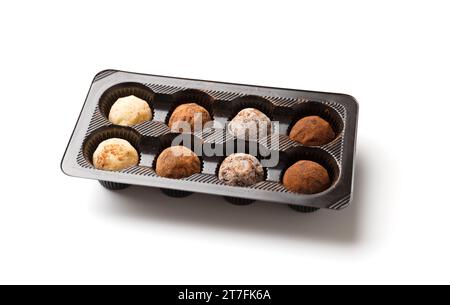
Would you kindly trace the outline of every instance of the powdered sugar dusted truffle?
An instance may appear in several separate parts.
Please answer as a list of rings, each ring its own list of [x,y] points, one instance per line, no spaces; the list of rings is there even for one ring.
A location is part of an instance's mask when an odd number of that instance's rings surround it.
[[[130,126],[142,123],[148,121],[152,119],[152,112],[149,105],[146,101],[139,98],[133,95],[121,98],[120,98],[114,103],[110,111],[109,116],[109,121],[114,124],[124,126]]]
[[[233,118],[228,127],[230,133],[234,135],[237,138],[249,140],[259,139],[257,138],[263,137],[269,134],[271,130],[271,122],[268,116],[267,116],[262,112],[254,108],[247,108],[242,110]]]
[[[261,164],[257,158],[251,155],[242,153],[237,153],[229,156],[223,161],[220,167],[219,172],[219,180],[229,185],[234,186],[250,186],[255,184],[264,180],[264,172],[263,168]]]
[[[116,171],[128,168],[133,166],[138,165],[139,159],[139,155],[136,149],[127,141],[123,139],[115,138],[111,138],[100,143],[93,155],[93,161],[94,167],[98,169],[112,171]]]

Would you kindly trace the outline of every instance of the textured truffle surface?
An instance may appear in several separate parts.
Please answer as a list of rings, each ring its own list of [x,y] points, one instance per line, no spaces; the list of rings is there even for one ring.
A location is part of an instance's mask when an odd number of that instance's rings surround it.
[[[211,120],[211,116],[209,112],[203,107],[195,103],[187,103],[179,106],[174,110],[169,120],[168,125],[172,132],[186,132],[193,131],[202,130],[204,125]]]
[[[134,166],[138,165],[139,159],[138,153],[134,147],[127,141],[123,139],[115,138],[111,138],[100,143],[93,155],[93,161],[94,167],[98,169],[112,171],[116,171],[128,168]]]
[[[264,180],[264,171],[262,166],[258,159],[254,156],[242,153],[237,153],[229,156],[223,161],[220,167],[219,172],[219,180],[223,182],[228,185],[235,186],[250,186],[255,184]]]
[[[139,98],[135,96],[131,95],[131,96],[120,98],[115,102],[111,108],[109,115],[109,121],[114,124],[124,126],[130,126],[142,123],[148,121],[152,119],[152,113],[151,109],[149,105],[146,101]]]
[[[191,176],[193,174],[201,172],[201,163],[199,158],[194,152],[187,148],[183,146],[174,146],[166,149],[160,154],[157,160],[156,165],[156,172],[159,176],[169,178],[175,179],[179,179]]]
[[[247,108],[240,111],[231,121],[228,126],[229,132],[235,136],[236,138],[250,140],[258,139],[258,138],[266,136],[270,133],[271,129],[271,122],[268,116],[262,112],[254,108]]]
[[[287,189],[293,192],[304,194],[312,194],[319,193],[327,189],[331,184],[329,175],[326,169],[319,164],[315,162],[311,161],[299,161],[288,168],[283,177],[283,183],[286,188]]]
[[[290,139],[298,142],[306,146],[318,146],[326,144],[332,141],[335,137],[335,133],[332,128],[330,124],[319,116],[309,116],[299,120],[294,126],[291,131],[289,135]]]

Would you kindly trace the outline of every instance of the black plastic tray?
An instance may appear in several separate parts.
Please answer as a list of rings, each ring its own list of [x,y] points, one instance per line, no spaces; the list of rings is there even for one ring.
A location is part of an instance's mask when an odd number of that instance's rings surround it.
[[[356,140],[358,105],[355,99],[349,95],[265,87],[150,75],[111,70],[99,72],[95,77],[63,158],[61,168],[67,175],[98,180],[107,188],[115,190],[132,185],[138,185],[161,188],[166,194],[175,197],[184,197],[194,192],[220,195],[232,203],[243,205],[259,200],[287,204],[301,212],[309,212],[323,208],[339,210],[348,206],[351,201]],[[250,187],[236,187],[225,185],[217,179],[217,172],[223,157],[219,156],[200,156],[202,161],[202,172],[180,180],[168,179],[157,176],[153,168],[157,156],[170,142],[175,135],[171,133],[167,125],[168,118],[175,107],[187,100],[199,103],[208,109],[213,116],[214,122],[221,126],[243,108],[250,106],[258,108],[267,114],[274,121],[279,121],[279,128],[268,137],[258,141],[258,154],[279,153],[279,162],[265,168],[266,177],[264,181]],[[306,195],[289,192],[281,183],[284,171],[293,163],[301,159],[312,160],[320,163],[328,170],[333,182],[330,188],[320,194]],[[126,139],[138,149],[141,158],[139,165],[119,172],[109,172],[95,169],[92,164],[92,153],[101,141],[111,137],[118,137]],[[289,139],[288,134],[291,127],[301,117],[314,114],[324,117],[331,123],[338,135],[334,141],[319,147],[306,147]],[[132,127],[124,127],[113,125],[106,119],[113,102],[119,97],[134,94],[149,101],[154,115],[152,120]],[[183,135],[189,139],[201,141],[205,149],[226,149],[228,143],[238,141],[224,129],[219,129],[215,127],[207,131]],[[272,137],[276,137],[278,145],[272,146]]]

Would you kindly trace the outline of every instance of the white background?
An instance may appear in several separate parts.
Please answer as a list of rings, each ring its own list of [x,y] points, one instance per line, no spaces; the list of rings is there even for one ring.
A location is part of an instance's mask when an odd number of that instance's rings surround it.
[[[448,1],[298,1],[75,1],[42,1],[3,1],[0,5],[0,120],[2,136],[0,154],[0,283],[233,283],[237,284],[354,283],[450,283],[449,137],[450,10]],[[132,188],[119,192],[106,191],[95,181],[67,177],[60,170],[60,162],[93,77],[98,71],[109,68],[154,74],[303,89],[347,93],[356,97],[360,104],[360,113],[353,207],[341,212],[321,211],[312,215],[296,214],[286,207],[265,203],[244,207],[233,206],[214,196],[197,195],[181,200],[167,198],[156,189]]]

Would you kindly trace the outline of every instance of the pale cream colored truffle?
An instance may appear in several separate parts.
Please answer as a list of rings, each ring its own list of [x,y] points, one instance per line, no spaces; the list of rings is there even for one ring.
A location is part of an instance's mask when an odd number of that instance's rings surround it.
[[[247,108],[240,111],[231,121],[228,126],[229,132],[237,138],[249,140],[254,140],[268,135],[271,131],[271,122],[268,116],[267,116],[262,112],[254,108]]]
[[[130,126],[142,123],[148,121],[152,119],[152,112],[147,102],[135,96],[131,95],[126,97],[120,98],[114,103],[110,111],[109,116],[109,121],[114,124],[124,126]]]
[[[101,142],[93,155],[93,163],[95,168],[103,170],[112,171],[117,171],[138,165],[139,161],[139,155],[136,149],[127,141],[123,139],[116,138],[112,138]]]

